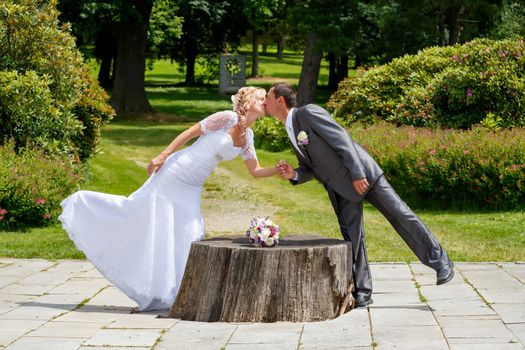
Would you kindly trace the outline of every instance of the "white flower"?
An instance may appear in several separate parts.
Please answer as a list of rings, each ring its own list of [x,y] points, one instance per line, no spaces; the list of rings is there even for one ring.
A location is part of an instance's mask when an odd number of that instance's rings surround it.
[[[303,142],[308,139],[308,135],[307,134],[305,131],[300,131],[297,137],[297,139],[301,142]]]
[[[263,232],[261,232],[264,238],[265,239],[266,239],[270,236],[271,232],[270,229],[266,228],[261,231]]]
[[[255,245],[259,245],[265,247],[271,247],[278,244],[279,238],[279,226],[267,217],[261,217],[252,219],[250,226],[246,232],[246,237],[248,237],[250,242]]]

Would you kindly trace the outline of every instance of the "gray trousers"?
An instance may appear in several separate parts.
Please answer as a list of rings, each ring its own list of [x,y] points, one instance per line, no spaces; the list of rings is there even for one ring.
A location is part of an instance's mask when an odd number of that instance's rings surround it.
[[[396,193],[385,177],[381,176],[363,197],[381,212],[423,264],[437,270],[448,263],[449,259],[447,254],[438,242],[432,233],[417,216]],[[370,294],[372,290],[372,281],[366,249],[363,219],[363,202],[353,203],[342,197],[329,188],[327,188],[329,196],[337,216],[343,238],[352,242],[354,256],[353,275],[357,293]]]

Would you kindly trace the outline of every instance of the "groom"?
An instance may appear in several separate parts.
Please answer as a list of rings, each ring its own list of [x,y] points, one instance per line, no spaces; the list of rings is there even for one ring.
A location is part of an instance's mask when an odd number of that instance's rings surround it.
[[[353,141],[345,130],[323,108],[312,104],[296,108],[296,92],[289,84],[279,83],[273,85],[267,94],[265,102],[266,112],[284,123],[300,165],[296,170],[283,160],[277,166],[280,175],[295,185],[305,183],[314,177],[324,185],[338,219],[343,238],[352,242],[354,257],[353,271],[355,288],[354,295],[358,307],[364,307],[372,303],[372,280],[366,251],[363,221],[363,198],[375,206],[387,219],[422,263],[434,269],[437,273],[437,285],[444,284],[454,277],[453,263],[431,232],[403,201],[399,197],[384,177],[382,170],[366,151]]]

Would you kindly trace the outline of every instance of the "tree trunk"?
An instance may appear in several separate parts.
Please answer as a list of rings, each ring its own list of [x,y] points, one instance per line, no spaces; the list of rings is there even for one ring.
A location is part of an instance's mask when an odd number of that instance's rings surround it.
[[[349,67],[348,65],[349,59],[348,53],[344,55],[341,55],[340,58],[337,81],[338,83],[348,77]]]
[[[110,52],[109,54],[105,55],[101,58],[101,62],[98,75],[98,79],[100,86],[109,91],[112,87],[112,83],[111,74],[113,58]]]
[[[282,61],[283,57],[285,42],[285,36],[283,35],[282,34],[279,38],[277,49],[277,59]]]
[[[445,21],[445,6],[443,3],[444,0],[440,0],[439,5],[438,19],[439,39],[439,46],[445,47],[447,43],[446,38],[445,28],[446,30]]]
[[[100,60],[101,63],[99,68],[98,79],[100,86],[107,90],[113,89],[114,73],[113,67],[115,67],[116,53],[117,55],[116,49],[118,42],[118,38],[115,33],[118,31],[117,23],[112,22],[101,25],[95,39],[95,48],[94,53],[96,58]]]
[[[254,78],[258,78],[259,76],[258,63],[259,63],[258,56],[258,52],[259,40],[257,32],[254,28],[252,31],[253,35],[252,40],[252,72],[251,77]]]
[[[262,48],[262,52],[263,54],[267,54],[267,50],[268,40],[266,34],[264,37],[263,35],[262,44],[261,42]]]
[[[285,321],[298,322],[319,321],[338,317],[349,310],[353,301],[352,260],[352,250],[350,242],[309,235],[297,235],[283,238],[277,247],[271,248],[252,247],[246,238],[218,238],[196,242],[192,244],[182,283],[177,298],[170,311],[169,317],[208,322],[266,322]]]
[[[337,85],[337,69],[338,61],[337,57],[333,52],[329,52],[328,54],[329,68],[328,90],[333,91],[336,89]]]
[[[456,8],[454,5],[450,21],[450,31],[449,44],[452,45],[459,43],[462,29],[461,23],[466,10],[466,5],[462,2]]]
[[[196,84],[195,73],[195,65],[198,51],[197,46],[195,40],[188,38],[186,38],[184,48],[185,48],[186,68],[186,73],[185,84],[190,86]]]
[[[365,59],[361,54],[357,53],[356,54],[355,56],[354,67],[352,68],[356,69],[363,65]]]
[[[123,13],[120,24],[116,71],[114,86],[110,102],[114,109],[119,113],[124,112],[139,113],[150,112],[153,110],[146,96],[144,84],[147,36],[150,16],[152,7],[152,1],[144,0],[131,0],[128,2],[133,5],[140,15],[140,19],[133,15]]]
[[[313,32],[308,35],[306,42],[304,53],[304,58],[301,73],[297,94],[297,100],[299,107],[315,101],[317,89],[317,84],[322,56],[322,51],[319,46],[319,40],[316,34]]]

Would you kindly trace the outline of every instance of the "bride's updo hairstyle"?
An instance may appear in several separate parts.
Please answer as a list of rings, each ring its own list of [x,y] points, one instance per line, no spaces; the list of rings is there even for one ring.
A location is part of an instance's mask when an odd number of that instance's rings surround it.
[[[244,87],[239,89],[237,93],[231,97],[232,102],[233,106],[233,110],[237,115],[239,119],[239,124],[244,132],[246,128],[246,115],[251,106],[255,99],[266,96],[266,92],[263,88],[254,87],[248,86],[250,87]]]

